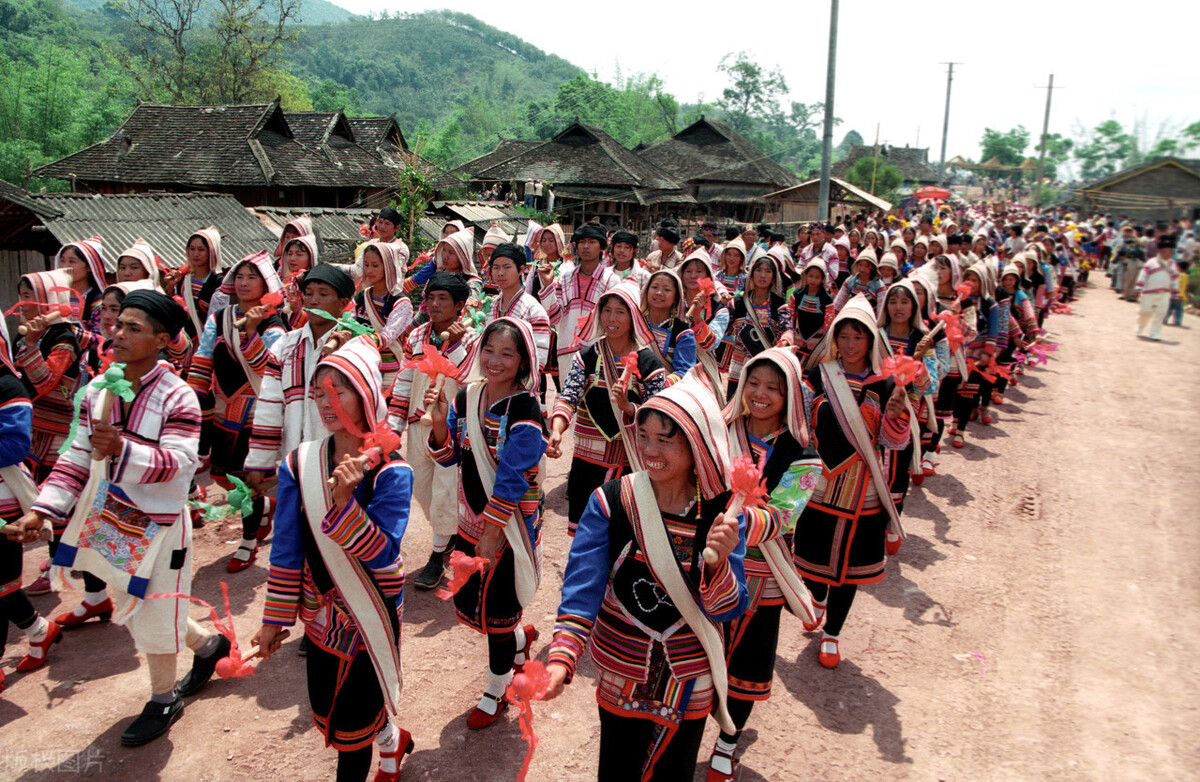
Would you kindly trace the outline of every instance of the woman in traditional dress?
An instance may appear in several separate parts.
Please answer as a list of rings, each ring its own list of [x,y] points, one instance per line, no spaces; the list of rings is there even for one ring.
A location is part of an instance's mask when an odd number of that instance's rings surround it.
[[[824,616],[825,626],[819,647],[818,662],[828,669],[840,664],[839,638],[859,584],[875,583],[884,577],[886,529],[900,535],[899,518],[892,501],[879,449],[900,450],[909,442],[909,422],[903,392],[889,379],[875,380],[882,367],[883,349],[874,311],[865,297],[855,297],[839,314],[831,326],[832,338],[826,360],[807,374],[808,429],[823,466],[817,487],[795,528],[795,561],[813,597],[817,613]]]
[[[285,307],[280,310],[288,330],[300,329],[307,321],[308,316],[303,310],[301,284],[303,275],[319,262],[319,246],[315,235],[309,234],[292,239],[287,242],[279,267],[279,275],[284,285]]]
[[[32,405],[13,362],[5,323],[0,318],[0,519],[10,525],[20,519],[38,491],[30,473],[22,464],[29,453],[31,441]],[[41,616],[22,587],[22,572],[23,546],[20,541],[5,535],[0,535],[0,658],[4,654],[10,622],[23,632],[28,640],[29,653],[14,666],[18,672],[33,671],[46,664],[49,647],[60,639],[61,627]],[[5,689],[5,673],[0,669],[0,693]]]
[[[943,381],[951,369],[952,363],[949,342],[944,331],[939,330],[934,339],[932,357],[926,356],[924,360],[931,376],[929,394],[932,401],[924,403],[930,410],[931,419],[922,422],[921,463],[922,473],[920,482],[914,475],[914,483],[921,484],[924,478],[936,473],[934,455],[939,446],[942,424],[937,413],[937,401]],[[937,325],[937,286],[936,273],[928,269],[909,278],[918,302],[918,311],[926,329],[931,330]]]
[[[826,281],[828,274],[824,261],[817,257],[808,262],[802,270],[800,283],[793,292],[791,307],[793,316],[793,328],[797,344],[797,349],[802,363],[810,356],[825,335],[833,316],[832,310],[833,298],[827,290]]]
[[[780,536],[746,548],[745,569],[750,602],[745,614],[723,625],[729,681],[728,709],[736,731],[721,732],[710,759],[708,782],[733,782],[736,770],[733,757],[741,731],[745,726],[755,702],[770,698],[782,610],[785,606],[801,620],[807,630],[817,629],[812,600],[793,566],[791,551],[794,526],[821,476],[821,463],[815,450],[809,447],[802,392],[802,370],[793,353],[787,349],[771,348],[749,360],[745,368],[744,379],[723,414],[729,426],[730,457],[749,456],[762,466],[768,498],[765,509],[778,515]]]
[[[678,381],[696,362],[696,341],[689,319],[682,317],[681,304],[684,300],[683,284],[673,269],[660,269],[650,274],[641,288],[641,311],[654,337],[651,346],[662,364],[671,370],[666,381],[668,385]]]
[[[223,266],[220,248],[221,238],[217,228],[210,226],[189,236],[185,249],[186,264],[179,270],[180,274],[165,281],[169,288],[167,294],[179,294],[190,318],[185,327],[189,338],[194,341],[199,339],[210,311],[210,306],[223,280]],[[205,438],[202,434],[202,455],[207,454]],[[217,308],[224,306],[224,295]]]
[[[144,240],[139,238],[128,248],[117,257],[117,282],[149,281],[155,288],[161,290],[161,271],[158,264],[158,260],[151,246]]]
[[[272,360],[270,348],[286,331],[284,320],[261,303],[262,296],[281,290],[282,283],[266,252],[243,258],[231,269],[222,285],[222,293],[231,297],[230,304],[208,319],[194,356],[188,382],[198,396],[215,395],[222,403],[213,419],[214,442],[211,452],[211,476],[227,490],[233,486],[226,476],[232,474],[245,479],[244,465],[249,449],[253,408],[267,363]],[[243,537],[238,549],[226,563],[227,572],[236,572],[246,569],[255,561],[258,543],[270,533],[267,497],[259,496],[254,499],[254,510],[242,519]]]
[[[385,394],[389,395],[404,356],[403,344],[399,337],[413,320],[412,302],[401,292],[407,260],[407,253],[402,251],[403,245],[372,240],[366,243],[361,255],[363,271],[362,288],[354,297],[355,315],[370,325],[378,334],[382,334],[385,327],[390,325],[389,331],[398,337],[381,351],[381,372]]]
[[[538,400],[537,347],[529,324],[513,318],[501,318],[488,325],[480,338],[470,378],[481,378],[460,389],[451,405],[442,394],[427,393],[425,403],[433,418],[428,450],[441,466],[461,469],[458,504],[460,514],[455,547],[466,555],[486,558],[485,572],[475,574],[454,594],[455,609],[460,623],[486,635],[488,649],[487,684],[477,707],[467,716],[467,728],[479,729],[494,723],[508,704],[503,696],[515,670],[523,668],[537,634],[534,625],[521,625],[522,611],[535,593],[540,572],[542,491],[539,466],[546,451],[547,435]]]
[[[718,623],[736,619],[746,608],[748,596],[743,565],[747,542],[758,544],[777,535],[776,515],[754,507],[733,518],[724,514],[730,496],[725,485],[729,458],[726,429],[704,374],[694,369],[685,379],[644,403],[637,411],[637,441],[645,469],[606,484],[590,494],[564,574],[562,598],[548,664],[550,683],[546,698],[555,698],[572,678],[586,646],[599,670],[599,780],[692,780],[706,715],[714,711],[723,730],[735,731],[725,705],[727,674]]]
[[[878,322],[886,354],[892,356],[909,356],[923,362],[926,371],[923,377],[916,378],[905,388],[911,435],[909,443],[901,450],[886,453],[885,469],[887,473],[893,501],[898,513],[902,512],[905,497],[911,480],[919,485],[924,481],[921,446],[923,431],[935,425],[935,417],[930,414],[938,370],[935,354],[932,349],[936,337],[930,335],[921,314],[914,285],[911,281],[904,280],[889,288],[881,303]],[[887,539],[889,554],[897,553],[900,539],[889,531]]]
[[[857,260],[853,262],[853,269],[855,273],[844,280],[833,303],[835,316],[846,304],[849,300],[860,293],[864,295],[873,307],[877,304],[879,295],[885,286],[878,273],[878,260],[872,251],[864,251]]]
[[[55,256],[54,268],[70,270],[67,286],[75,293],[69,298],[78,311],[77,319],[88,333],[99,333],[99,301],[108,284],[108,279],[103,259],[103,248],[99,235],[64,245]]]
[[[965,434],[969,421],[979,416],[983,376],[991,367],[992,362],[997,353],[1001,322],[1000,309],[993,297],[992,279],[985,262],[980,262],[965,271],[962,276],[963,282],[972,286],[972,292],[962,299],[964,328],[969,330],[969,342],[964,346],[968,372],[965,381],[960,384],[954,403],[955,426],[951,433],[953,447],[962,448],[965,444]]]
[[[770,347],[790,347],[794,339],[784,296],[783,271],[775,257],[765,253],[753,260],[744,291],[732,302],[730,333],[735,341],[728,355],[728,368],[729,376],[727,397],[732,397],[741,374],[742,365],[749,358]]]
[[[412,488],[412,470],[398,455],[369,448],[360,435],[385,425],[386,409],[378,366],[380,356],[372,340],[360,337],[320,361],[313,382],[316,403],[330,436],[304,444],[286,456],[279,469],[277,528],[272,548],[262,626],[251,642],[261,648],[264,662],[281,647],[280,631],[302,619],[309,645],[304,666],[314,723],[327,744],[338,751],[337,780],[366,780],[372,763],[372,742],[380,747],[380,763],[375,782],[396,782],[400,777],[399,762],[414,746],[410,732],[395,725],[401,681],[400,647],[404,576],[401,542],[408,522]],[[303,776],[301,768],[293,768],[290,775]]]
[[[562,454],[560,447],[563,435],[574,419],[574,450],[567,480],[568,508],[568,532],[573,534],[593,490],[602,484],[618,477],[636,461],[636,454],[623,431],[636,406],[665,388],[667,371],[650,346],[653,337],[638,308],[637,292],[626,285],[620,285],[602,296],[594,313],[583,325],[591,345],[575,354],[569,375],[551,413],[549,441],[546,456],[558,459]],[[619,394],[618,384],[623,373],[622,359],[636,353],[636,371],[626,391]]]
[[[697,363],[703,366],[718,393],[718,403],[724,403],[724,385],[721,381],[718,351],[729,324],[729,309],[722,303],[721,290],[712,273],[708,251],[699,247],[681,263],[677,270],[683,285],[683,294],[679,307],[682,317],[689,323],[695,338]],[[703,278],[712,281],[713,292],[705,293],[700,288]]]

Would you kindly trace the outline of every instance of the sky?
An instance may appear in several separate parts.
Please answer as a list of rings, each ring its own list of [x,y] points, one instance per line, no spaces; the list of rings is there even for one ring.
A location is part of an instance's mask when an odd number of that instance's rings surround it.
[[[1150,0],[1129,4],[1015,0],[1004,3],[905,4],[875,0],[840,1],[834,112],[843,122],[834,130],[834,144],[853,128],[871,145],[878,125],[880,143],[929,147],[931,163],[939,160],[946,92],[946,62],[955,61],[946,155],[977,159],[984,128],[1007,130],[1021,124],[1031,132],[1030,155],[1042,128],[1049,74],[1055,75],[1049,130],[1073,137],[1113,117],[1129,130],[1137,126],[1146,146],[1200,118],[1200,90],[1195,86],[1196,60],[1188,41],[1200,22],[1200,5],[1185,2]],[[478,0],[456,0],[453,6],[611,82],[615,72],[657,74],[680,103],[718,99],[727,81],[717,68],[724,54],[745,51],[762,66],[781,70],[789,89],[788,100],[810,103],[824,100],[830,2],[765,2],[746,7],[736,3],[695,0],[687,4],[618,0],[598,4],[524,7]],[[334,0],[353,12],[413,12],[448,7],[437,0],[390,4],[376,0]]]

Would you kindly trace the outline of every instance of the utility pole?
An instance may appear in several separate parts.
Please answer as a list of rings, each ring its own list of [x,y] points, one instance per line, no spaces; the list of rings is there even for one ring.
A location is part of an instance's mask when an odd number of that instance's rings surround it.
[[[1050,114],[1052,94],[1054,87],[1054,75],[1050,74],[1048,84],[1043,128],[1041,136],[1040,151],[1037,169],[1037,178],[1034,184],[1035,189],[1031,202],[1034,207],[1041,207],[1042,183],[1044,175],[1044,164],[1047,152],[1047,146],[1048,126]]]
[[[949,62],[944,64],[949,65],[947,82],[946,101],[944,117],[942,145],[941,146],[941,154],[938,172],[938,185],[944,185],[945,179],[944,175],[949,117],[951,88],[953,78],[954,66],[962,63]]]
[[[873,159],[873,165],[871,185],[870,191],[871,195],[875,195],[875,188],[877,167],[879,152],[879,140],[880,124],[877,122],[877,127],[874,146]]]
[[[827,79],[824,109],[825,110],[823,136],[822,158],[819,191],[818,220],[822,222],[828,222],[829,211],[831,163],[834,114],[834,98],[835,86],[838,0],[831,0],[831,11],[827,71]]]

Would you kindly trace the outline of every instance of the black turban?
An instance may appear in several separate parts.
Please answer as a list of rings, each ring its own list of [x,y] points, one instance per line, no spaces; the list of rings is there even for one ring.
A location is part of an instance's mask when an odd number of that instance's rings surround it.
[[[657,231],[656,236],[660,237],[672,244],[678,244],[680,240],[680,234],[676,228],[668,225],[662,225]]]
[[[434,273],[427,283],[424,290],[426,297],[429,293],[440,290],[448,292],[456,303],[466,302],[470,295],[470,289],[464,278],[453,272],[439,271]]]
[[[381,209],[378,215],[378,219],[388,220],[394,224],[401,224],[401,217],[399,213],[395,208],[388,206]]]
[[[581,240],[586,239],[598,239],[602,250],[607,247],[607,234],[601,226],[589,223],[585,223],[574,231],[571,242],[577,243]]]
[[[506,242],[498,245],[494,249],[491,257],[491,261],[494,265],[496,258],[508,258],[512,260],[519,270],[527,263],[527,258],[523,247],[510,242]]]
[[[163,327],[172,339],[176,338],[183,327],[188,317],[184,309],[171,298],[161,292],[152,290],[135,290],[126,295],[120,307],[121,312],[130,308],[139,309]]]
[[[316,282],[327,284],[335,290],[340,298],[347,299],[354,297],[355,284],[351,276],[344,271],[329,263],[319,263],[305,273],[300,288],[302,292],[309,283]]]
[[[624,243],[628,244],[636,249],[638,245],[638,239],[637,235],[630,231],[626,230],[618,230],[613,235],[611,241],[613,245],[620,243]]]

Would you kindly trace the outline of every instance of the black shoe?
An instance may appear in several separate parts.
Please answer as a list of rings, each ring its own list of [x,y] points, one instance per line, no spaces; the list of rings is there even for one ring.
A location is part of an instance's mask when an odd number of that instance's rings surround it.
[[[223,635],[219,637],[216,649],[210,654],[206,656],[194,655],[192,668],[189,672],[180,682],[178,686],[178,693],[180,697],[189,697],[199,692],[211,679],[218,661],[223,658],[229,656],[231,649],[230,641]]]
[[[172,724],[179,719],[184,708],[184,700],[177,695],[172,703],[164,704],[153,701],[148,702],[141,713],[120,736],[120,743],[127,746],[137,746],[145,744],[166,733]]]
[[[297,652],[298,656],[303,658],[307,657],[309,642],[305,634],[301,639],[298,644]]]
[[[441,582],[444,572],[448,549],[447,552],[433,552],[428,562],[413,579],[413,585],[419,589],[428,590],[436,588]]]

